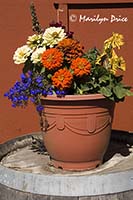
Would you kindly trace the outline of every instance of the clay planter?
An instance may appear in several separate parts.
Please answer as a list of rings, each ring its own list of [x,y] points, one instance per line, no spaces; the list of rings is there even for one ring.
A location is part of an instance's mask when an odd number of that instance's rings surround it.
[[[51,158],[52,162],[55,167],[61,168],[67,170],[79,170],[92,169],[96,167],[101,164],[109,142],[111,130],[111,125],[114,107],[114,102],[108,100],[100,94],[94,95],[66,95],[65,97],[47,96],[46,98],[42,98],[42,103],[45,107],[43,115],[44,115],[45,125],[46,130],[44,134],[44,140],[45,146]]]

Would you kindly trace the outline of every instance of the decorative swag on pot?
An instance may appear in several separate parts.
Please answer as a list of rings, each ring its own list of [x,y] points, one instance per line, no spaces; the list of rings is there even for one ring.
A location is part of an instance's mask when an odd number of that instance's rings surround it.
[[[13,107],[21,106],[22,107],[26,107],[29,101],[29,100],[34,103],[38,112],[44,119],[44,144],[50,156],[54,166],[69,170],[78,170],[91,169],[101,164],[109,142],[113,114],[115,102],[123,101],[126,96],[131,96],[133,94],[130,90],[131,88],[123,83],[123,75],[120,75],[120,70],[125,71],[126,67],[123,57],[117,55],[116,51],[124,44],[123,39],[123,35],[118,33],[112,33],[112,36],[104,41],[102,50],[97,49],[96,47],[90,49],[86,53],[80,42],[74,38],[73,32],[67,32],[62,23],[51,23],[50,26],[43,31],[40,27],[36,14],[34,5],[32,3],[31,8],[34,35],[28,37],[26,44],[16,50],[13,57],[15,64],[23,64],[22,72],[20,81],[17,81],[14,85],[5,95],[12,103]],[[89,39],[85,39],[89,42]]]

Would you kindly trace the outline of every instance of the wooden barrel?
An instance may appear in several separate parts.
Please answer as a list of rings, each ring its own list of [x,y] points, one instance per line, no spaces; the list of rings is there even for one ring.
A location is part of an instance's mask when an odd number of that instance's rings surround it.
[[[31,134],[21,137],[12,140],[1,145],[0,146],[0,200],[108,200],[133,200],[133,149],[131,145],[124,144],[113,141],[111,142],[108,150],[105,156],[103,164],[94,170],[78,172],[71,172],[65,171],[61,169],[56,169],[52,166],[48,155],[44,147],[43,148],[40,132],[35,134]]]

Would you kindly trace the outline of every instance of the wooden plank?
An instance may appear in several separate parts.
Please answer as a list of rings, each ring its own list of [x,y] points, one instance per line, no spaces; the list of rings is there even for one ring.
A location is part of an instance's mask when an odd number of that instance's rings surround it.
[[[29,193],[27,193],[15,190],[7,187],[1,184],[0,185],[0,200],[77,200],[80,198],[76,197],[69,197],[55,196],[45,195],[41,195]]]
[[[58,196],[40,195],[36,194],[26,193],[20,191],[14,190],[10,188],[6,187],[5,186],[0,184],[0,200],[133,200],[133,190],[116,194],[108,195],[97,196],[89,197],[70,197]]]

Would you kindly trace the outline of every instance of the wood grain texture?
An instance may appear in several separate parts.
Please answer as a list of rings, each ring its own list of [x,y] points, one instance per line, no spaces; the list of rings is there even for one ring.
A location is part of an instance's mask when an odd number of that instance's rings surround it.
[[[27,193],[15,190],[12,189],[0,184],[0,200],[133,200],[133,190],[116,194],[109,195],[111,194],[106,195],[89,197],[70,197],[56,196],[42,195]]]

